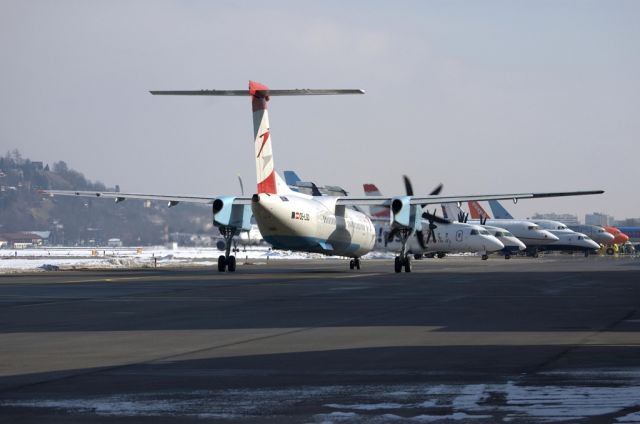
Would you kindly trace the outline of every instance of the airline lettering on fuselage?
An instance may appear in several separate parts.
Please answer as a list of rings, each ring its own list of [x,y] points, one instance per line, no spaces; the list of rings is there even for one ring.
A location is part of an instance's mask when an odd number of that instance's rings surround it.
[[[291,214],[291,219],[307,221],[311,220],[310,219],[310,217],[308,213],[305,213],[292,211]]]

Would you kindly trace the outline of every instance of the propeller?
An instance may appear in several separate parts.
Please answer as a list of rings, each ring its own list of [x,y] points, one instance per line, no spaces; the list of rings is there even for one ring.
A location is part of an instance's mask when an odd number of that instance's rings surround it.
[[[469,214],[461,210],[459,210],[458,215],[458,222],[465,223],[469,220],[468,219]]]
[[[408,176],[404,175],[403,174],[404,185],[405,183],[405,188],[407,196],[413,196],[414,194],[413,187],[412,189],[412,184]],[[434,196],[440,194],[443,188],[443,184],[441,182],[437,187],[432,190],[429,194]]]
[[[419,245],[425,250],[430,239],[433,238],[433,242],[436,242],[434,230],[438,227],[433,222],[444,222],[448,223],[449,221],[443,219],[436,216],[434,211],[433,215],[427,212],[423,213],[422,217],[429,221],[429,228],[426,239],[426,241],[422,230],[416,230],[416,235]],[[413,196],[414,193],[411,181],[407,175],[403,175],[404,184],[407,196]],[[439,194],[442,190],[444,184],[440,183],[437,187],[430,192],[430,195],[434,196]],[[424,208],[425,204],[420,206]]]

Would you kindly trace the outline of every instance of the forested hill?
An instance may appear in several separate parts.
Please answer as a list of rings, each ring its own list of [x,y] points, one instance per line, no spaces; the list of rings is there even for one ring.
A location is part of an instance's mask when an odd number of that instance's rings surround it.
[[[15,150],[0,158],[0,234],[24,231],[51,231],[50,244],[81,245],[101,245],[111,238],[120,238],[125,245],[153,245],[174,241],[187,242],[189,238],[215,236],[219,233],[211,225],[211,212],[209,208],[201,205],[183,204],[170,208],[163,202],[148,202],[128,200],[116,204],[112,199],[52,197],[39,193],[39,189],[118,191],[118,187],[108,187],[101,183],[88,181],[82,173],[69,168],[64,161],[55,162],[52,166],[23,157]]]

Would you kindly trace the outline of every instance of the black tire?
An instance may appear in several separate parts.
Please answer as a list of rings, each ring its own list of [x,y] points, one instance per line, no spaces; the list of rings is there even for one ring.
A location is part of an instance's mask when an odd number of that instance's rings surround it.
[[[414,254],[413,257],[414,255],[414,259],[418,260],[423,258],[423,254]]]
[[[511,255],[510,254],[506,254],[505,256],[505,260],[507,260],[511,258]]]
[[[395,257],[394,268],[396,273],[400,273],[403,265],[401,260],[399,256],[397,256]]]
[[[608,247],[606,250],[606,254],[609,255],[614,255],[615,252],[613,248],[612,247]]]
[[[355,261],[355,265],[357,270],[360,270],[360,260],[361,259],[357,258],[353,261]]]
[[[588,258],[590,254],[589,251],[585,251],[584,254],[585,259],[587,256]]]
[[[235,256],[229,256],[227,263],[227,267],[229,272],[235,272],[236,268],[236,260]]]
[[[224,272],[227,264],[226,261],[225,257],[224,255],[220,255],[218,259],[218,271],[220,272]]]
[[[405,261],[404,262],[404,270],[406,273],[410,273],[411,271],[411,262],[410,257],[406,257]]]
[[[447,255],[443,252],[439,252],[441,253],[437,253],[437,258],[441,259],[445,257]]]
[[[350,260],[349,266],[352,271],[355,267],[355,262],[352,258],[352,260]]]
[[[532,256],[535,258],[538,258],[539,257],[539,253],[538,252],[534,252]]]
[[[481,258],[481,259],[485,261],[488,260],[488,256],[487,254],[483,254]]]

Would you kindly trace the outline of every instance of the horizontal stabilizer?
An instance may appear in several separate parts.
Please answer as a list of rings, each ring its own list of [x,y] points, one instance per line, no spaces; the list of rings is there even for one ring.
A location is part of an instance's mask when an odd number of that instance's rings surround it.
[[[320,95],[366,94],[365,91],[361,89],[270,89],[262,91],[256,91],[264,96],[295,96]],[[249,90],[154,90],[149,92],[153,95],[175,95],[198,96],[248,96],[252,94]]]

